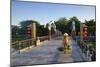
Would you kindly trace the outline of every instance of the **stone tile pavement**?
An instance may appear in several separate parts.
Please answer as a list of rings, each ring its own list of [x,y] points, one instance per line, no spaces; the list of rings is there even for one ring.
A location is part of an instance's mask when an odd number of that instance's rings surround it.
[[[49,41],[48,41],[41,45],[36,47],[33,47],[27,50],[28,51],[21,52],[19,55],[19,52],[13,53],[11,53],[11,66],[27,65],[31,65],[44,64],[55,64],[60,63],[75,62],[84,61],[84,60],[81,55],[82,55],[80,49],[77,44],[76,42],[71,39],[70,40],[70,44],[72,48],[72,51],[66,54],[62,53],[64,52],[60,52],[56,49],[59,47],[63,46],[62,41],[62,39],[53,39]]]

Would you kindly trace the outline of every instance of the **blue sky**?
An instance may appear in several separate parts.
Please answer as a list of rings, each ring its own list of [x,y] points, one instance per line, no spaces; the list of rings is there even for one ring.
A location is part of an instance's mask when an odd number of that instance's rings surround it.
[[[12,24],[14,25],[18,25],[21,21],[26,20],[35,20],[39,22],[41,24],[45,24],[49,22],[50,21],[55,21],[62,17],[66,17],[68,20],[72,17],[75,16],[82,22],[84,22],[86,20],[95,19],[95,7],[93,6],[87,6],[77,5],[61,4],[45,3],[28,2],[13,1],[12,4]]]

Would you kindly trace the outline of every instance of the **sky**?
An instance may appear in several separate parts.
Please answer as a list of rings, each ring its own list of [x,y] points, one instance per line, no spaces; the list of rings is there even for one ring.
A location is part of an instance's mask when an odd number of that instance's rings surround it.
[[[12,4],[11,7],[12,7],[11,10],[11,16],[12,14],[11,19],[12,26],[13,25],[20,25],[18,24],[22,21],[29,20],[33,20],[37,21],[41,24],[45,24],[51,21],[55,21],[62,17],[66,17],[68,20],[72,17],[75,16],[82,22],[84,22],[86,20],[95,19],[95,6],[78,5],[65,4],[61,4],[47,3],[45,3],[31,2],[17,1],[13,0],[11,4]]]

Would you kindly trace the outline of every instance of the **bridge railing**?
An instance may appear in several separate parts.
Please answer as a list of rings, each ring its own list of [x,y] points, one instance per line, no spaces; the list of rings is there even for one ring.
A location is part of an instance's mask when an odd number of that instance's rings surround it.
[[[47,34],[46,36],[42,36],[40,37],[28,39],[20,41],[13,42],[11,45],[11,47],[15,49],[16,50],[18,50],[26,48],[32,46],[37,46],[37,43],[36,45],[37,41],[36,43],[37,39],[39,38],[40,42],[47,40],[49,40],[49,36]],[[52,35],[51,38],[54,38],[58,36]]]
[[[84,42],[80,43],[80,38],[78,37],[76,37],[77,42],[80,47],[82,51],[86,56],[89,62],[90,61],[95,61],[96,59],[95,55],[96,57],[96,46],[95,48],[96,45],[95,36],[88,36],[88,37],[87,41],[82,41]]]
[[[30,38],[32,39],[28,39],[20,41],[13,42],[11,45],[11,47],[17,50],[23,49],[31,46],[38,46],[36,44],[37,38]],[[41,42],[47,40],[49,40],[49,37],[47,36],[40,36],[42,37],[38,37],[40,41]]]
[[[39,37],[40,42],[47,40],[49,40],[49,36],[41,36],[43,37]]]
[[[17,50],[18,50],[31,46],[35,44],[35,39],[31,38],[33,39],[21,40],[23,41],[17,41],[12,43],[12,48],[13,48]]]

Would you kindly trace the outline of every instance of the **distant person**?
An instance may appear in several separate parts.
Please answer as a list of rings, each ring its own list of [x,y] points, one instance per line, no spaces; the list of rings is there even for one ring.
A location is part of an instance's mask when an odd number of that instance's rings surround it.
[[[66,51],[68,48],[69,40],[67,32],[66,34],[65,32],[63,40],[64,48],[64,53],[66,53]]]
[[[72,35],[73,40],[76,40],[76,32],[74,31],[73,30]]]

